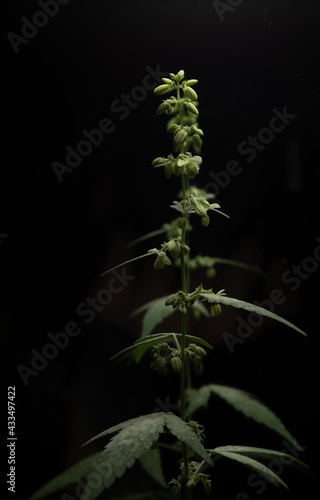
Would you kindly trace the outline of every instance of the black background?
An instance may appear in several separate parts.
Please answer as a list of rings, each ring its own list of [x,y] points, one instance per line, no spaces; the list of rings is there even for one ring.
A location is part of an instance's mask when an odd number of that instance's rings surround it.
[[[286,299],[274,311],[308,332],[308,340],[288,328],[266,321],[231,354],[222,338],[223,332],[236,333],[239,311],[224,310],[220,318],[193,325],[192,333],[205,337],[214,347],[207,360],[205,374],[193,383],[213,382],[230,384],[256,394],[275,411],[306,450],[300,457],[311,465],[311,475],[285,472],[280,476],[291,485],[289,493],[268,488],[262,495],[247,484],[250,470],[221,462],[212,477],[215,498],[235,498],[243,491],[251,498],[317,498],[318,396],[318,268],[306,273],[295,291],[283,279],[283,274],[313,256],[317,247],[319,206],[319,1],[244,1],[220,19],[212,1],[70,1],[15,53],[7,35],[11,32],[21,36],[24,15],[30,20],[40,8],[37,2],[5,1],[3,77],[0,254],[1,276],[1,316],[2,414],[6,416],[6,386],[16,385],[17,473],[16,498],[27,498],[34,490],[91,451],[80,447],[89,437],[120,421],[154,411],[160,402],[175,402],[174,378],[162,379],[148,371],[147,361],[138,366],[108,363],[110,357],[140,336],[141,317],[130,318],[130,314],[146,301],[175,291],[179,286],[178,274],[170,269],[155,272],[149,258],[126,266],[125,271],[134,278],[88,325],[76,310],[79,304],[108,286],[110,277],[98,278],[103,271],[162,243],[161,238],[128,248],[128,242],[172,219],[171,205],[179,188],[177,179],[166,180],[160,170],[151,168],[153,158],[170,153],[171,142],[165,131],[165,119],[154,114],[161,101],[150,89],[125,118],[114,109],[115,101],[142,84],[149,68],[166,73],[184,70],[188,78],[198,78],[200,126],[205,131],[199,187],[212,183],[209,173],[223,171],[230,160],[237,160],[243,171],[218,193],[218,200],[231,220],[213,215],[210,226],[202,229],[196,220],[191,250],[259,265],[269,275],[265,280],[242,270],[220,266],[214,282],[199,273],[194,278],[194,287],[200,283],[244,300],[268,300],[274,288],[282,291]],[[209,414],[198,414],[206,426],[207,445],[240,444],[283,449],[282,439],[243,419],[216,399]],[[32,349],[42,352],[50,333],[57,334],[72,320],[82,332],[42,370],[25,385],[16,368],[20,365],[31,367]],[[115,129],[60,182],[51,165],[54,160],[65,164],[66,146],[76,148],[84,130],[96,129],[103,118],[111,118]],[[251,163],[237,151],[239,144],[269,125],[274,109],[285,109],[296,116]],[[137,479],[135,467],[104,498],[109,498],[141,486],[149,487],[148,478]],[[175,317],[156,331],[171,331],[180,327]],[[1,448],[5,449],[7,418],[3,419]]]

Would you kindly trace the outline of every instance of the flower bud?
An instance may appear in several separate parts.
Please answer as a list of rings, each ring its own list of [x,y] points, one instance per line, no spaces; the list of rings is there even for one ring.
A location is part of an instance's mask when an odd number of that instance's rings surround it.
[[[172,124],[168,127],[167,128],[167,132],[170,133],[175,133],[177,130],[178,129],[180,128],[179,125],[178,125],[174,123]]]
[[[210,221],[210,219],[208,215],[206,216],[201,218],[201,225],[205,227],[207,227],[209,225]]]
[[[203,371],[203,364],[201,358],[197,356],[195,356],[192,361],[194,370],[196,374],[197,375],[201,375]]]
[[[189,102],[186,105],[188,110],[192,113],[192,114],[197,115],[199,114],[198,110],[193,103]]]
[[[183,90],[186,97],[191,99],[192,101],[196,101],[198,98],[197,94],[194,90],[194,89],[188,86],[185,86]]]
[[[170,253],[171,256],[175,259],[177,259],[179,256],[179,250],[177,246],[177,244],[174,240],[170,240],[168,244],[168,249]]]
[[[180,81],[184,78],[185,75],[184,70],[180,70],[176,76],[177,80]]]
[[[152,163],[152,166],[156,167],[157,166],[158,166],[164,162],[166,160],[162,157],[158,157],[154,159]]]
[[[182,229],[186,228],[187,223],[185,218],[184,217],[180,217],[178,220],[178,226],[181,230]]]
[[[192,86],[198,83],[198,80],[196,79],[189,79],[191,80],[187,80],[185,83],[186,86]]]
[[[154,89],[154,93],[157,95],[162,95],[168,93],[171,89],[171,85],[167,84],[162,84]]]
[[[197,354],[202,357],[207,355],[206,351],[201,347],[197,345],[195,345],[194,350],[196,353]]]
[[[198,168],[196,164],[191,162],[188,162],[187,167],[187,172],[190,179],[192,179],[196,176],[198,172]]]
[[[220,315],[221,313],[221,305],[219,304],[215,304],[210,307],[210,313],[212,317],[216,317]]]
[[[154,263],[154,269],[157,270],[162,269],[164,268],[164,264],[161,258],[157,257],[157,258]]]
[[[184,143],[188,136],[188,134],[185,129],[180,129],[175,135],[173,140],[175,148],[177,149]]]
[[[164,173],[166,178],[170,178],[172,176],[174,169],[174,164],[171,163],[166,165],[165,164],[165,168]]]
[[[156,115],[160,115],[164,113],[166,111],[167,107],[166,103],[163,102],[157,109],[156,111]]]
[[[166,84],[172,85],[172,80],[168,78],[162,78],[162,81]]]
[[[194,149],[198,152],[201,150],[201,139],[199,134],[194,134],[192,137]]]
[[[182,360],[178,356],[177,358],[176,356],[171,358],[170,363],[172,368],[175,373],[179,373],[181,371],[182,367]]]
[[[198,205],[196,209],[196,210],[199,215],[203,217],[207,216],[207,212],[205,208],[203,206],[199,205]]]

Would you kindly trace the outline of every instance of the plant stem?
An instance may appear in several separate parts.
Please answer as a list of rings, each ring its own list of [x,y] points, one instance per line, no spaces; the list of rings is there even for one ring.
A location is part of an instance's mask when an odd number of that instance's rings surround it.
[[[187,329],[187,310],[182,311],[181,347],[182,366],[180,374],[180,411],[181,419],[185,422],[186,398],[186,373],[185,340]],[[182,226],[181,240],[182,250],[180,255],[181,271],[181,281],[183,293],[187,293],[187,278],[184,254],[184,247],[186,243],[186,232],[187,218],[184,214],[184,223]],[[182,497],[186,500],[190,500],[192,496],[192,489],[186,486],[189,474],[189,470],[188,449],[185,443],[183,443],[183,452],[184,470],[185,480],[182,486]],[[180,121],[180,126],[183,130],[183,118],[181,106],[179,102],[180,98],[180,87],[178,83],[177,88],[177,96]],[[186,178],[184,174],[181,174],[182,194],[182,199],[184,203],[186,200]],[[182,147],[182,153],[183,151],[183,145]]]

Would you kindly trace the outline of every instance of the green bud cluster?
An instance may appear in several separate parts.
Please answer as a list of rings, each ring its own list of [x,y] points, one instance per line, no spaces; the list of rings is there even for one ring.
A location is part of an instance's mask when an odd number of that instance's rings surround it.
[[[182,242],[181,235],[176,237],[170,237],[168,241],[163,243],[159,250],[155,248],[149,250],[149,253],[153,253],[157,255],[157,257],[154,263],[154,267],[157,271],[159,269],[163,269],[167,265],[171,265],[171,259],[167,256],[167,252],[169,252],[172,258],[176,259],[180,256],[181,252],[188,253],[190,249],[186,244]]]
[[[190,461],[188,465],[188,473],[186,486],[190,488],[194,488],[198,483],[202,484],[202,485],[207,496],[209,496],[211,492],[211,480],[209,479],[209,475],[201,473],[200,471],[202,463],[194,461]],[[181,474],[177,478],[170,481],[171,489],[171,493],[177,496],[181,496],[182,485],[186,477],[184,461],[180,466]]]
[[[197,375],[201,375],[203,371],[203,359],[205,355],[206,357],[206,351],[201,347],[195,344],[189,344],[189,345],[185,350],[186,355],[187,355],[192,362],[193,368],[196,374]]]
[[[199,114],[197,107],[197,103],[198,95],[192,87],[198,82],[196,79],[184,80],[184,71],[180,70],[177,74],[170,73],[170,78],[162,78],[163,83],[154,89],[155,95],[164,95],[173,91],[177,91],[177,97],[171,96],[163,101],[159,106],[156,112],[157,115],[165,114],[172,115],[167,127],[167,131],[173,134],[173,148],[175,153],[186,151],[191,145],[197,154],[201,151],[203,131],[200,129],[196,120]],[[195,177],[199,170],[199,162],[189,162],[185,171],[181,172],[174,161],[174,157],[171,154],[171,158],[162,159],[165,163],[165,176],[169,177],[173,174],[177,176],[181,174],[186,174],[191,179]],[[154,166],[160,166],[158,157],[153,163]],[[180,95],[180,90],[183,94],[182,98]]]
[[[205,437],[204,432],[204,427],[196,421],[191,421],[187,422],[187,424],[191,429],[197,435],[201,442],[203,442]]]
[[[196,196],[192,193],[188,193],[185,201],[177,202],[179,201],[174,201],[172,207],[180,212],[184,215],[188,214],[197,213],[201,218],[201,224],[205,226],[209,225],[210,221],[209,217],[207,213],[210,210],[216,210],[221,207],[219,204],[215,203],[210,204],[206,198]]]
[[[180,372],[182,368],[182,363],[181,354],[179,350],[175,348],[171,348],[167,343],[160,343],[152,349],[151,355],[153,359],[150,366],[157,372],[164,375],[169,374],[169,367],[176,373]]]
[[[154,268],[155,270],[164,269],[165,266],[167,265],[171,265],[171,261],[164,251],[158,250],[155,248],[148,251],[151,253],[155,253],[158,255],[154,263]]]
[[[192,180],[199,171],[200,164],[202,163],[202,159],[199,155],[192,156],[192,154],[188,152],[189,153],[180,153],[176,158],[171,154],[168,155],[168,157],[158,157],[151,163],[155,167],[164,167],[165,171],[165,177],[168,178],[173,175],[178,176],[182,175],[186,175]],[[187,133],[185,130],[179,129],[175,137],[178,137],[178,142],[183,138],[184,132]]]

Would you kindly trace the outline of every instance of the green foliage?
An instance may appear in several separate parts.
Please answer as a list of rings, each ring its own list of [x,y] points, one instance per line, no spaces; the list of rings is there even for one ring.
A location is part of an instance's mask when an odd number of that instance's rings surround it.
[[[71,467],[51,480],[33,494],[28,500],[40,500],[53,493],[66,487],[71,484],[75,482],[80,478],[87,476],[90,471],[92,463],[100,456],[100,453],[96,453],[81,461]]]
[[[145,352],[152,347],[160,343],[167,342],[174,342],[176,346],[181,338],[181,334],[175,333],[160,333],[138,339],[133,345],[121,351],[112,357],[111,360],[128,353],[135,354],[135,360],[138,364],[142,358]],[[189,342],[194,342],[198,344],[206,347],[212,349],[212,347],[209,343],[198,337],[189,335],[186,335],[186,340]]]
[[[302,450],[301,446],[297,442],[278,417],[266,406],[250,393],[231,387],[213,384],[209,384],[203,386],[197,390],[193,390],[188,407],[185,415],[190,416],[200,408],[207,406],[209,400],[212,395],[215,395],[221,398],[238,411],[242,413],[247,417],[250,418],[274,431],[293,444],[297,449]]]
[[[188,420],[196,411],[207,406],[211,395],[218,396],[243,415],[273,431],[290,442],[299,450],[303,450],[277,416],[253,395],[239,389],[213,384],[203,386],[196,390],[192,389],[191,367],[197,375],[203,372],[202,360],[211,345],[200,337],[189,334],[189,311],[193,311],[196,315],[219,316],[224,306],[230,306],[273,319],[295,330],[305,336],[303,331],[285,319],[262,307],[226,296],[224,289],[214,294],[213,289],[205,290],[201,283],[193,292],[189,291],[190,271],[200,268],[205,269],[207,278],[214,278],[216,264],[236,266],[266,276],[254,266],[222,258],[198,255],[191,257],[190,236],[192,229],[190,220],[199,217],[202,227],[208,227],[212,216],[219,214],[229,218],[215,201],[214,196],[190,184],[203,167],[203,159],[200,155],[204,133],[199,124],[198,96],[193,87],[197,82],[196,78],[185,80],[184,70],[180,70],[177,74],[171,73],[154,91],[156,95],[166,96],[155,112],[168,118],[167,133],[172,134],[172,151],[166,156],[159,156],[153,160],[152,165],[164,174],[166,178],[179,178],[181,183],[180,199],[172,201],[171,208],[179,215],[172,222],[135,240],[132,245],[166,233],[166,239],[160,246],[105,271],[101,277],[120,267],[151,255],[155,257],[154,270],[161,270],[174,263],[181,276],[181,289],[167,296],[150,301],[135,311],[132,316],[143,313],[141,337],[131,346],[114,355],[111,359],[132,355],[138,364],[145,354],[150,354],[151,361],[150,366],[159,373],[166,374],[171,368],[178,376],[180,392],[179,405],[179,416],[172,413],[159,412],[130,419],[107,429],[91,439],[86,444],[104,438],[111,438],[102,451],[78,463],[38,490],[29,500],[38,500],[87,476],[82,500],[94,500],[138,461],[162,490],[143,493],[125,495],[121,500],[173,498],[167,490],[171,485],[171,492],[186,500],[191,500],[194,490],[200,485],[209,496],[211,491],[211,478],[203,469],[212,468],[216,459],[227,458],[249,467],[275,484],[287,488],[283,480],[262,462],[268,459],[285,459],[287,463],[306,464],[285,453],[262,448],[243,446],[222,446],[208,450],[204,445],[204,429],[200,423]],[[179,463],[180,473],[168,483],[163,473],[160,449],[161,441],[159,437],[169,433],[175,441],[174,449],[181,453]],[[152,333],[158,325],[176,311],[181,314],[181,333]],[[209,302],[210,314],[205,306]]]
[[[256,305],[240,300],[233,298],[211,293],[202,293],[198,296],[210,302],[221,304],[233,307],[239,309],[239,308],[247,311],[256,313],[262,316],[267,317],[282,323],[287,326],[306,336],[306,333],[296,326],[285,319],[268,310]]]
[[[257,459],[262,460],[272,460],[281,458],[286,459],[286,462],[293,462],[298,465],[305,468],[309,468],[307,464],[295,457],[286,453],[262,448],[247,446],[222,446],[210,451],[212,456],[212,452],[222,455],[224,453],[235,453],[240,454],[246,456],[253,456]]]
[[[144,470],[161,486],[166,489],[169,487],[163,473],[161,455],[158,447],[154,449],[150,449],[145,451],[140,458],[140,462]]]
[[[154,329],[157,325],[161,323],[164,319],[173,314],[173,310],[167,307],[165,303],[167,297],[161,297],[147,303],[136,310],[132,313],[132,317],[145,311],[142,322],[142,326],[141,337],[145,337],[149,335]]]
[[[170,316],[174,313],[173,309],[167,306],[166,301],[168,296],[164,296],[153,300],[145,304],[133,312],[131,316],[132,317],[145,311],[142,321],[142,326],[141,337],[145,337],[151,334],[152,331],[165,319]],[[199,302],[195,302],[191,308],[196,311],[205,316],[209,317],[209,314],[206,308]]]
[[[283,480],[270,469],[260,462],[238,452],[230,451],[227,450],[234,447],[220,447],[213,450],[211,452],[235,461],[239,462],[244,465],[249,467],[254,470],[260,474],[269,478],[276,484],[278,483],[284,487],[284,488],[288,489],[287,485],[285,484]]]

